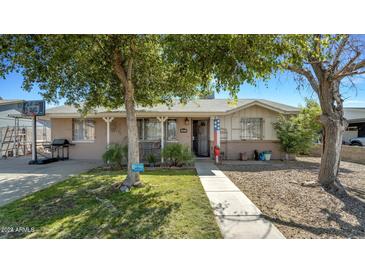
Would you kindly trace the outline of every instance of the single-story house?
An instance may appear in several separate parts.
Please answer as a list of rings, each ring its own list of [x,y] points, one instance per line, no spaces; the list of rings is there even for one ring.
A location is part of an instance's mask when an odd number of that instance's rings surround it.
[[[298,113],[299,109],[288,105],[261,99],[239,99],[237,103],[232,103],[225,99],[197,99],[184,104],[177,102],[170,107],[162,104],[151,108],[137,107],[138,126],[141,158],[144,159],[150,152],[159,155],[161,147],[167,144],[178,142],[186,145],[199,157],[213,157],[213,120],[218,118],[220,122],[220,140],[222,157],[226,159],[239,159],[240,153],[245,152],[251,157],[255,151],[272,150],[272,159],[278,159],[282,157],[279,143],[273,125],[279,115],[292,115]],[[70,157],[76,159],[100,159],[108,144],[115,143],[127,143],[127,135],[126,114],[124,109],[109,110],[102,108],[98,108],[83,118],[75,107],[66,105],[48,109],[46,116],[50,119],[52,139],[63,138],[70,140],[74,145],[70,150]]]
[[[347,108],[344,108],[344,115],[347,120],[349,124],[347,129],[344,134],[343,139],[344,142],[348,143],[351,138],[361,137],[365,137],[365,107],[351,107]]]

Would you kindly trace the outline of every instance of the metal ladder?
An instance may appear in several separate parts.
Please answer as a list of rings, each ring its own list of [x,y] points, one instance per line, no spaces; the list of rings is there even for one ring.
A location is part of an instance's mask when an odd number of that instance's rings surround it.
[[[16,157],[26,155],[27,151],[26,138],[26,133],[24,129],[21,130],[19,126],[19,119],[15,118],[15,123],[14,127],[7,127],[4,136],[2,141],[1,139],[1,145],[0,154],[1,158]]]

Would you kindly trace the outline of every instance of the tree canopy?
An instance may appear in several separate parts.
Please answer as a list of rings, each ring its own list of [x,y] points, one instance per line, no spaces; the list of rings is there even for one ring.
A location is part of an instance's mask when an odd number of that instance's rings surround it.
[[[121,93],[121,84],[114,71],[114,53],[116,49],[120,51],[123,59],[123,66],[132,57],[133,63],[131,71],[135,92],[135,101],[142,105],[152,105],[163,102],[168,103],[178,96],[182,100],[201,93],[198,85],[201,81],[201,75],[182,68],[172,62],[168,62],[163,54],[163,45],[164,37],[160,35],[1,35],[0,40],[0,51],[1,77],[13,70],[20,72],[24,76],[23,89],[30,91],[35,83],[42,90],[42,94],[46,100],[53,101],[64,97],[67,104],[82,104],[84,108],[88,109],[98,106],[116,108],[124,105],[124,97]]]

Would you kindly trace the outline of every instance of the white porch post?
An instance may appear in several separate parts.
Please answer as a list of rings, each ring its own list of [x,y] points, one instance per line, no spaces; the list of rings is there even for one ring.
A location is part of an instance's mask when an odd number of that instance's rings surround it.
[[[160,121],[161,125],[161,163],[165,162],[164,161],[164,159],[162,155],[162,151],[164,147],[164,123],[167,119],[169,117],[165,117],[161,116],[162,117],[157,117],[158,121]]]
[[[106,123],[107,127],[107,146],[109,146],[110,142],[110,123],[113,121],[114,117],[103,117],[103,119]]]

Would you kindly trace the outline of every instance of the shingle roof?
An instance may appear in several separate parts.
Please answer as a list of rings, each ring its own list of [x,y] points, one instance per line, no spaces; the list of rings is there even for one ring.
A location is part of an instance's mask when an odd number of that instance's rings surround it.
[[[265,107],[271,108],[275,109],[279,111],[291,113],[297,112],[299,109],[295,107],[271,101],[263,99],[239,99],[236,104],[231,102],[226,99],[199,99],[190,101],[186,104],[182,104],[177,101],[170,107],[166,105],[161,104],[153,107],[136,107],[137,112],[164,112],[171,113],[169,112],[200,113],[224,113],[237,110],[237,109],[253,104],[259,104]],[[78,112],[76,107],[68,105],[61,106],[47,109],[47,114],[77,114]],[[110,110],[101,107],[95,109],[93,113],[120,112],[126,112],[124,107],[116,109]]]
[[[9,110],[3,111],[0,111],[0,128],[9,126],[12,127],[15,125],[15,122],[14,115],[22,118],[19,119],[19,126],[24,127],[32,127],[32,123],[33,123],[31,118],[20,117],[22,116],[20,115],[22,114],[18,111],[13,109]],[[42,126],[42,124],[38,122],[37,121],[37,126]]]
[[[5,100],[1,99],[0,101],[0,105],[5,105],[10,104],[19,103],[23,102],[23,100],[15,99],[9,99]]]
[[[345,118],[351,122],[351,121],[356,122],[356,121],[360,122],[361,121],[365,121],[365,107],[352,108],[348,107],[350,108],[344,108],[344,114]]]

